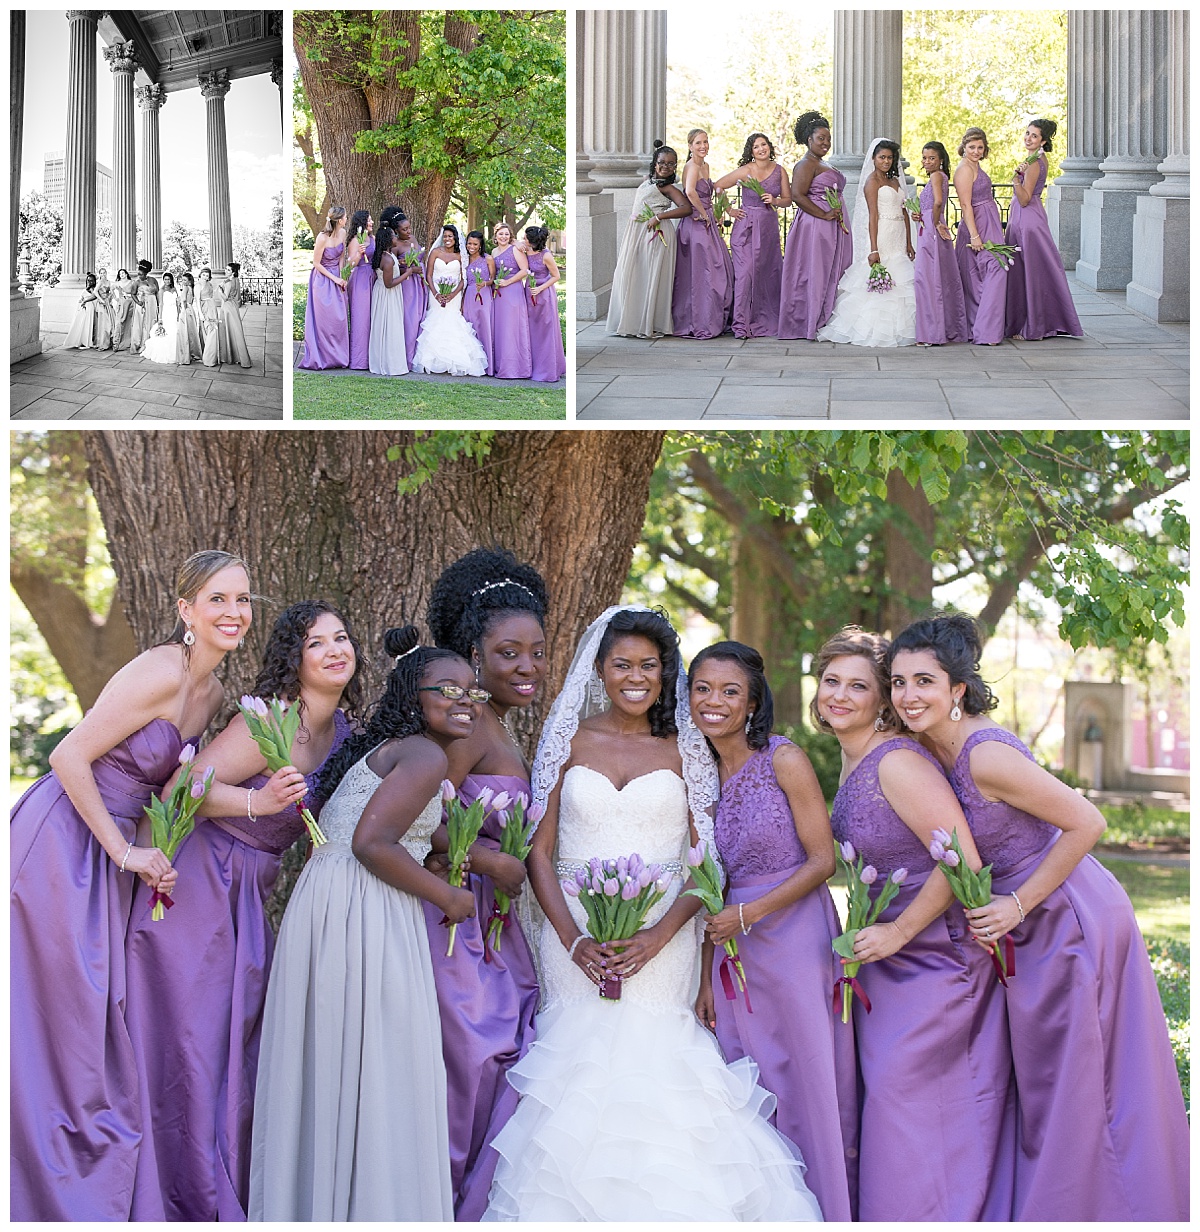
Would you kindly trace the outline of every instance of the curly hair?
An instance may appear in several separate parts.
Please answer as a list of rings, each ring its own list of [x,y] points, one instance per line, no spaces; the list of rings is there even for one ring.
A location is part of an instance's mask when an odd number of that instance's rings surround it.
[[[276,697],[300,700],[301,732],[307,732],[304,720],[304,704],[299,681],[299,667],[309,632],[320,616],[330,614],[342,622],[355,655],[355,672],[343,691],[342,700],[348,716],[357,717],[362,708],[362,687],[358,669],[361,662],[361,648],[350,624],[338,609],[324,600],[305,600],[290,606],[277,617],[264,650],[262,663],[251,690],[253,695],[266,699]]]
[[[691,690],[695,673],[708,659],[736,663],[746,676],[751,710],[746,735],[748,746],[755,751],[767,748],[773,725],[773,696],[766,677],[764,661],[759,651],[743,643],[727,640],[712,645],[700,651],[693,660],[688,673],[688,685]]]
[[[406,220],[406,216],[400,206],[396,205],[389,205],[384,208],[380,217],[380,226],[389,226],[395,229],[394,224],[400,220]]]
[[[793,133],[798,144],[808,145],[816,131],[821,128],[830,129],[830,124],[827,118],[817,111],[808,111],[800,116],[795,123]]]
[[[882,150],[890,150],[893,156],[891,167],[886,174],[887,179],[898,178],[901,164],[900,149],[898,143],[890,140],[880,140],[875,147],[872,159]]]
[[[601,639],[596,658],[597,670],[604,664],[617,640],[626,636],[639,636],[647,638],[657,647],[662,668],[662,685],[660,694],[647,713],[652,736],[663,738],[677,734],[675,715],[677,682],[680,666],[679,638],[662,608],[649,611],[623,610],[616,613],[610,620]]]
[[[525,237],[535,252],[543,251],[549,237],[549,228],[534,226],[525,229]]]
[[[844,627],[821,646],[813,663],[813,673],[819,689],[821,679],[832,661],[840,657],[862,657],[871,662],[877,687],[880,695],[882,710],[880,716],[887,728],[899,731],[901,726],[890,700],[890,678],[887,665],[888,641],[882,635],[866,631],[855,625]],[[815,693],[809,704],[810,713],[819,730],[828,730],[828,722],[820,715],[817,705],[817,697]]]
[[[743,166],[753,161],[753,145],[758,138],[766,139],[769,149],[769,156],[771,160],[775,159],[775,152],[773,144],[765,133],[755,132],[750,134],[746,141],[742,156],[739,161],[738,165]]]
[[[452,650],[468,661],[493,623],[513,613],[529,613],[543,626],[548,604],[546,584],[535,568],[519,561],[511,551],[497,546],[472,550],[447,567],[434,584],[428,604],[426,619],[435,645]]]
[[[1042,118],[1029,120],[1029,126],[1037,127],[1043,138],[1043,148],[1048,154],[1052,149],[1052,139],[1057,131],[1058,126],[1055,121]]]
[[[980,715],[996,708],[1000,702],[978,672],[983,645],[977,624],[971,617],[961,614],[945,614],[911,623],[892,642],[886,660],[889,675],[896,655],[906,651],[930,651],[935,657],[939,665],[948,675],[952,684],[966,684],[961,704],[967,715]]]
[[[384,651],[396,659],[384,690],[362,732],[349,738],[329,761],[321,774],[314,793],[317,802],[323,803],[329,799],[348,770],[363,756],[384,741],[421,734],[427,730],[419,692],[421,682],[430,664],[447,659],[462,661],[462,657],[451,650],[421,645],[417,628],[410,625],[388,630],[384,637]]]
[[[367,223],[371,216],[369,210],[358,210],[352,215],[349,230],[354,236],[361,230],[365,230]]]

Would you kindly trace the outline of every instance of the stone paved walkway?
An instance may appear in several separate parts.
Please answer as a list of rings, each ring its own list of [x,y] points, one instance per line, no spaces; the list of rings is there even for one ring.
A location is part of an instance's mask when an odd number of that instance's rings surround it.
[[[397,377],[386,377],[360,369],[329,369],[321,371],[323,376],[347,376],[370,377],[387,381],[454,383],[468,381],[473,384],[503,387],[524,387],[546,389],[564,389],[566,384],[565,377],[554,383],[515,379],[504,379],[492,377],[458,377],[443,373],[410,373]],[[293,368],[302,379],[307,373],[299,369],[304,344],[300,341],[293,341]],[[296,386],[293,397],[296,401],[303,396],[300,388]]]
[[[136,420],[222,420],[249,421],[282,419],[282,349],[283,308],[250,305],[242,319],[253,366],[248,369],[226,364],[210,369],[198,361],[186,366],[158,365],[126,352],[62,350],[63,335],[47,339],[47,350],[10,367],[10,418],[14,420],[70,420],[78,422]]]
[[[966,345],[878,349],[828,343],[771,339],[739,340],[730,335],[710,340],[665,338],[655,341],[606,337],[603,323],[583,323],[576,336],[576,412],[578,420],[885,420],[1186,420],[1189,416],[1189,325],[1156,325],[1128,309],[1122,292],[1094,292],[1067,276],[1086,337],[1079,339],[1059,338],[986,347]]]

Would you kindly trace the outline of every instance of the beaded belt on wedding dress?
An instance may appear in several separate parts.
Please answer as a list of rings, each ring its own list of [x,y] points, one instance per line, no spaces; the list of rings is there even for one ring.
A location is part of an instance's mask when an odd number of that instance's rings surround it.
[[[580,871],[589,871],[589,862],[580,860],[561,859],[556,862],[556,873],[559,878],[571,877]],[[682,875],[683,865],[680,860],[667,860],[663,861],[647,861],[648,865],[658,863],[664,873],[672,876],[677,875]]]

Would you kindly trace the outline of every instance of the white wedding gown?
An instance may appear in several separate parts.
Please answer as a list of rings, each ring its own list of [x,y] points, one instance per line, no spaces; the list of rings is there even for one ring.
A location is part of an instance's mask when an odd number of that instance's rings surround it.
[[[549,922],[541,930],[544,1007],[536,1021],[537,1038],[529,1053],[508,1072],[521,1097],[519,1107],[493,1142],[500,1156],[485,1221],[708,1221],[821,1220],[818,1203],[803,1181],[804,1166],[793,1146],[768,1123],[776,1098],[757,1084],[757,1066],[747,1057],[727,1067],[714,1038],[696,1020],[691,1006],[701,938],[697,921],[687,922],[646,968],[624,982],[620,1001],[607,1001],[568,956]],[[559,875],[568,876],[591,857],[614,858],[635,853],[672,871],[670,890],[646,918],[651,924],[664,915],[681,890],[681,864],[689,839],[687,798],[682,778],[665,768],[637,777],[619,791],[601,773],[577,764],[564,773],[559,815]],[[566,899],[581,930],[586,918],[577,898]]]
[[[165,330],[161,334],[157,332],[157,325],[151,327],[151,335],[145,342],[142,353],[143,358],[159,364],[177,364],[177,340],[176,333],[180,323],[179,318],[177,298],[175,292],[167,290],[162,292],[162,310],[159,322]]]
[[[878,192],[877,242],[880,262],[886,267],[895,285],[887,292],[870,292],[867,286],[870,264],[864,250],[846,271],[839,282],[834,312],[827,323],[817,333],[818,340],[874,347],[891,347],[916,345],[914,262],[907,256],[902,194],[895,189],[881,187]],[[867,209],[860,195],[858,208]]]
[[[484,376],[487,369],[487,357],[472,327],[461,313],[461,291],[443,307],[431,293],[418,338],[412,366],[414,372],[446,373],[457,376]],[[440,281],[458,283],[461,277],[461,264],[457,259],[448,262],[438,257],[434,262],[432,282],[435,289]]]

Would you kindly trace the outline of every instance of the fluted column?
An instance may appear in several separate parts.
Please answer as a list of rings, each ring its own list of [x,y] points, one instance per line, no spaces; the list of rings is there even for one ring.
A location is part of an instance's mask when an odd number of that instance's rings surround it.
[[[1061,173],[1047,188],[1045,209],[1066,269],[1074,269],[1079,256],[1081,215],[1084,193],[1100,175],[1099,166],[1105,155],[1108,139],[1107,76],[1108,54],[1108,13],[1095,10],[1068,10],[1068,88],[1066,150]]]
[[[282,62],[278,60],[271,61],[270,74],[272,82],[276,85],[280,92],[281,133],[284,133],[284,120],[285,112],[284,108]]]
[[[161,174],[159,128],[159,113],[166,101],[166,90],[160,83],[137,87],[136,94],[138,104],[142,111],[142,209],[144,257],[151,262],[155,274],[161,271],[163,262],[161,206]]]
[[[210,263],[215,271],[224,267],[233,257],[232,230],[227,143],[224,109],[224,100],[230,89],[228,70],[220,69],[199,76],[201,94],[206,101],[208,194],[210,227]]]
[[[72,289],[83,288],[86,274],[95,264],[96,168],[96,34],[100,12],[71,10],[65,14],[70,24],[69,41],[67,124],[64,163],[64,205],[63,268],[60,286]]]
[[[26,15],[23,10],[13,10],[10,14],[10,342],[10,363],[16,363],[40,352],[40,304],[37,298],[25,296],[18,282],[18,271],[20,236],[20,185],[23,143]]]
[[[136,229],[136,168],[133,81],[138,65],[135,46],[132,42],[117,41],[102,51],[113,74],[113,200],[112,223],[113,260],[116,268],[134,269],[138,260]]]

